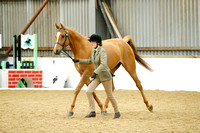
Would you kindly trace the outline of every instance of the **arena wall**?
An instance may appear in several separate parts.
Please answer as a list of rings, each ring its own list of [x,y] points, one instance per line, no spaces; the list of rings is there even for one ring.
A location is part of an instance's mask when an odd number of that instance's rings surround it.
[[[150,72],[143,67],[137,63],[136,68],[138,76],[145,90],[168,90],[172,91],[176,90],[195,91],[200,91],[199,79],[200,71],[200,58],[142,58],[153,68],[154,72]],[[72,61],[68,58],[38,58],[38,68],[43,70],[43,88],[38,89],[57,90],[74,90],[76,87],[80,79],[80,75],[76,70]],[[116,89],[126,89],[137,90],[134,82],[129,75],[122,66],[115,73],[114,81]],[[97,89],[101,90],[104,87],[100,85]],[[83,90],[86,90],[87,86],[83,86]],[[54,79],[56,81],[53,83]],[[34,88],[37,89],[39,88]]]

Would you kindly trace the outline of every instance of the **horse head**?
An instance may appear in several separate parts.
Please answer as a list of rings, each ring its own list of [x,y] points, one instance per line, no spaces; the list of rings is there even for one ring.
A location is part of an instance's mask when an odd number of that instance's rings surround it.
[[[58,31],[57,32],[55,36],[56,40],[56,43],[54,49],[53,48],[54,54],[59,55],[61,52],[66,47],[70,44],[69,37],[69,32],[61,23],[61,26],[58,26],[56,23],[55,25]]]

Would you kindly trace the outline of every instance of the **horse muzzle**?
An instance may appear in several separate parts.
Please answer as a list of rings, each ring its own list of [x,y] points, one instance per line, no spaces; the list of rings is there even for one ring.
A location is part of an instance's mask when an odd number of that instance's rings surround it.
[[[59,49],[54,48],[54,50],[53,50],[55,55],[59,55],[61,52],[61,50]]]
[[[53,50],[55,55],[59,55],[61,53],[62,49],[62,48],[59,43],[59,46],[58,43],[56,43],[54,49]]]
[[[60,53],[60,50],[54,50],[54,54],[57,55],[61,54]]]

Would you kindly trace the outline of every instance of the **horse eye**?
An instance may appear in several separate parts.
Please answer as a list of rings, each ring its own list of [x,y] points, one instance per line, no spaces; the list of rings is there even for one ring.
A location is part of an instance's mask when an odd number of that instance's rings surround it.
[[[63,38],[66,36],[62,35],[62,39]]]

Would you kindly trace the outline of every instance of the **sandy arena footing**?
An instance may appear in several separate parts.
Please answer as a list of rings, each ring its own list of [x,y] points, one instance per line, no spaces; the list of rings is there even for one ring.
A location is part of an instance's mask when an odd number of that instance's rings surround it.
[[[154,111],[150,113],[143,102],[140,92],[135,90],[117,90],[114,92],[121,114],[121,119],[113,120],[114,113],[111,104],[109,104],[108,113],[106,116],[102,116],[97,105],[96,104],[97,116],[94,118],[84,118],[89,111],[87,97],[84,90],[78,96],[74,112],[74,116],[70,117],[65,116],[71,104],[73,96],[73,91],[60,91],[26,90],[21,91],[17,90],[0,90],[0,132],[4,133],[19,132],[57,132],[55,133],[64,132],[82,132],[101,133],[110,132],[121,132],[125,133],[136,132],[158,132],[156,133],[167,132],[200,132],[200,92],[170,91],[162,91],[154,90],[156,91],[146,90],[144,91],[148,100],[154,107]],[[96,91],[97,95],[103,104],[106,96],[104,91]]]

